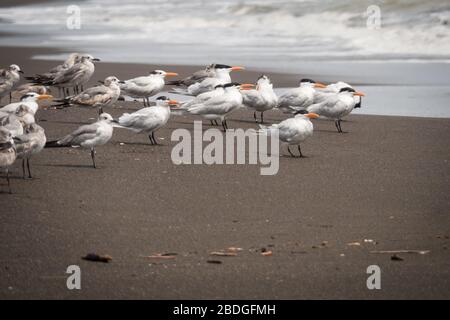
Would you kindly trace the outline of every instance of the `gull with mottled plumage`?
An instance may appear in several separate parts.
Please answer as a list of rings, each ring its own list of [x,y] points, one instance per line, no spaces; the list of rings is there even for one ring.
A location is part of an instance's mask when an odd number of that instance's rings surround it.
[[[12,98],[12,92],[20,81],[20,73],[24,73],[23,72],[19,66],[15,64],[11,64],[7,69],[0,69],[0,101],[1,101],[3,97],[9,94],[9,101],[11,104]]]
[[[15,147],[16,145],[17,158],[22,160],[22,170],[24,180],[26,175],[25,164],[28,170],[28,177],[32,178],[30,167],[30,158],[34,155],[42,151],[46,143],[46,138],[44,129],[36,123],[33,123],[25,128],[24,134],[19,136],[14,137]]]
[[[16,152],[14,144],[13,137],[10,131],[3,127],[0,127],[0,169],[6,171],[6,178],[8,185],[9,193],[12,193],[10,185],[9,173],[9,169],[11,165],[15,162],[16,158]]]

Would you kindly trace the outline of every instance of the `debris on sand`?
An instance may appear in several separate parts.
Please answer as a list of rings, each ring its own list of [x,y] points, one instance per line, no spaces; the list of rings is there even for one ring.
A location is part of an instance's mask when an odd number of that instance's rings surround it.
[[[318,245],[313,245],[312,247],[313,249],[322,248],[327,248],[328,246],[328,241],[322,241],[322,243],[321,244],[317,246]]]
[[[391,256],[391,260],[394,261],[403,261],[404,259],[399,256],[395,254]]]
[[[349,246],[361,246],[361,243],[359,242],[351,242],[346,244]]]
[[[175,253],[158,253],[156,254],[147,256],[143,256],[141,257],[152,259],[167,259],[165,260],[175,259],[177,254]]]
[[[218,260],[208,260],[205,262],[212,264],[222,264],[222,261]]]
[[[262,248],[261,251],[261,255],[266,256],[272,256],[272,254],[273,254],[271,250],[267,250],[266,248]]]
[[[90,253],[85,256],[81,258],[84,260],[96,262],[100,262],[107,263],[112,260],[112,257],[108,255],[101,255],[93,253]]]
[[[236,256],[238,255],[234,252],[228,252],[214,251],[216,252],[211,252],[210,255],[215,256],[225,256],[227,257]]]
[[[377,251],[370,251],[370,253],[377,254],[402,254],[400,253],[409,254],[418,254],[422,255],[426,254],[430,252],[430,250],[381,250]]]

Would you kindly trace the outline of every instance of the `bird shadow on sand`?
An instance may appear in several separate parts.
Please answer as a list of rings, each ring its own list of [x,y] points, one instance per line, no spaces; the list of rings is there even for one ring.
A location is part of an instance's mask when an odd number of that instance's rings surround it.
[[[169,145],[163,144],[160,141],[157,145],[153,145],[148,142],[130,142],[120,141],[122,142],[115,143],[112,144],[119,145],[121,143],[125,144],[121,146],[125,146],[128,145],[137,146],[156,147],[165,147]]]

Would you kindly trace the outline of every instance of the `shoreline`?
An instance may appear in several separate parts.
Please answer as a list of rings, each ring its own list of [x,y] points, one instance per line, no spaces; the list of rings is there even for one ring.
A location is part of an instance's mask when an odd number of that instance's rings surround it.
[[[450,299],[450,273],[449,250],[450,200],[448,196],[450,149],[446,147],[450,136],[450,119],[430,118],[350,115],[342,125],[345,134],[338,134],[332,121],[315,121],[313,136],[301,146],[305,159],[287,157],[286,150],[281,150],[278,173],[273,176],[260,176],[260,165],[174,165],[170,153],[176,142],[170,140],[173,129],[182,128],[192,132],[192,118],[174,116],[156,135],[161,145],[151,147],[147,137],[116,128],[111,142],[97,149],[97,170],[91,167],[89,151],[73,148],[45,149],[30,160],[34,179],[22,180],[19,160],[12,168],[12,195],[7,194],[5,180],[0,176],[0,258],[0,299],[350,299]],[[97,118],[97,110],[75,107],[62,110],[39,110],[39,124],[44,127],[48,140],[56,139]],[[24,68],[27,75],[42,72],[54,66],[55,62],[27,59],[34,49],[5,49],[0,60],[2,66],[13,60]],[[135,76],[155,67],[150,65],[98,63],[91,85],[114,72],[120,77]],[[230,128],[255,129],[252,112],[239,109],[228,121]],[[66,270],[68,265],[79,265],[82,270],[82,290],[66,290]],[[376,264],[382,269],[382,290],[367,290],[367,266]],[[116,117],[142,107],[142,103],[121,102],[104,110]],[[426,254],[399,254],[403,261],[393,261],[390,254],[375,254],[371,252],[386,250],[429,250]],[[91,252],[110,255],[114,259],[105,265],[80,259]],[[211,256],[210,252],[224,250],[229,247],[242,248],[234,257]],[[265,114],[265,121],[276,124],[286,116],[273,111]],[[199,67],[177,67],[168,65],[157,67],[186,74]],[[254,80],[259,72],[234,73],[239,81]],[[279,82],[292,86],[296,79],[281,74],[272,76]],[[161,260],[146,257],[160,253],[176,253],[175,259]],[[261,256],[262,249],[273,251],[273,256]],[[207,263],[210,259],[222,261],[218,264]]]

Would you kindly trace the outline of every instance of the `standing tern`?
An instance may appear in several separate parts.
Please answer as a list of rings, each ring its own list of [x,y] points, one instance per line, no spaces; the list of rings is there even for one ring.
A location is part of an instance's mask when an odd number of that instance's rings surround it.
[[[285,113],[294,113],[300,110],[303,110],[314,102],[314,98],[315,88],[325,88],[325,85],[318,83],[313,80],[309,79],[301,79],[299,87],[290,89],[284,93],[279,97],[278,108]]]
[[[296,112],[294,118],[289,118],[283,121],[278,124],[274,124],[270,126],[266,126],[260,125],[261,131],[267,134],[270,134],[274,131],[278,131],[279,139],[283,145],[287,145],[287,149],[291,156],[295,158],[295,156],[290,149],[290,145],[297,145],[299,157],[303,157],[301,149],[300,144],[304,141],[309,137],[313,135],[313,125],[310,119],[318,118],[320,116],[315,113],[309,113],[306,111],[303,110]]]
[[[9,172],[9,167],[15,162],[16,158],[16,152],[12,135],[10,131],[5,128],[0,127],[0,169],[6,171],[6,178],[8,185],[10,195],[12,193],[10,185]]]
[[[34,155],[42,151],[46,143],[46,138],[44,129],[40,126],[34,123],[25,128],[25,133],[22,135],[13,138],[16,146],[17,158],[22,159],[22,166],[23,178],[25,179],[26,172],[25,167],[25,162],[28,170],[28,177],[32,178],[30,167],[30,158]]]
[[[39,108],[38,101],[46,99],[50,99],[54,98],[50,95],[45,94],[43,95],[38,94],[34,92],[31,92],[26,94],[21,98],[19,102],[12,103],[0,108],[0,111],[11,113],[14,113],[20,106],[25,105],[29,108],[32,114],[35,115]]]
[[[208,120],[220,120],[224,131],[228,128],[226,120],[227,116],[242,106],[243,98],[240,90],[247,90],[255,85],[251,84],[241,84],[232,82],[234,83],[228,83],[223,85],[223,93],[212,97],[205,101],[199,101],[199,102],[181,110],[183,114],[199,115]]]
[[[195,96],[205,92],[214,90],[216,86],[224,84],[231,83],[231,79],[230,74],[231,71],[239,71],[244,69],[243,67],[235,66],[231,66],[220,64],[215,64],[211,66],[214,73],[214,75],[206,78],[203,80],[195,83],[191,85],[185,89],[178,88],[174,88],[171,92],[179,94]]]
[[[327,118],[335,120],[335,124],[337,129],[339,133],[343,133],[341,126],[341,119],[351,113],[357,103],[354,97],[357,96],[364,96],[364,93],[360,92],[356,92],[353,88],[346,87],[341,89],[338,93],[334,94],[330,94],[325,100],[319,103],[312,105],[306,108],[310,112],[316,113]]]
[[[210,64],[212,65],[209,65],[204,69],[194,72],[191,76],[184,78],[180,80],[176,80],[168,81],[167,83],[168,85],[183,86],[187,87],[197,82],[200,82],[207,78],[212,77],[215,75],[214,66],[214,64]]]
[[[253,110],[254,110],[254,118],[256,123],[258,122],[257,120],[256,111],[260,112],[261,116],[261,123],[263,123],[263,113],[276,107],[278,102],[278,98],[273,89],[273,85],[270,80],[266,75],[262,75],[257,81],[256,89],[250,90],[246,90],[242,92],[243,100],[243,105]]]
[[[9,94],[9,98],[10,98],[9,102],[11,103],[12,99],[12,92],[20,80],[20,73],[24,74],[23,73],[23,72],[19,66],[15,64],[11,64],[8,69],[0,69],[0,101],[1,101],[3,97]]]
[[[121,90],[119,84],[124,82],[113,76],[109,76],[104,80],[102,85],[97,86],[89,88],[77,95],[68,97],[57,101],[61,103],[54,105],[65,107],[72,105],[84,106],[93,107],[105,107],[113,104],[116,102],[120,95]]]
[[[154,70],[147,76],[143,76],[123,81],[125,82],[119,86],[123,95],[126,95],[136,99],[143,98],[144,107],[150,105],[149,97],[153,96],[159,93],[163,90],[165,83],[165,77],[176,76],[179,74],[172,72],[166,72],[162,70]]]
[[[334,94],[338,93],[341,89],[346,88],[346,87],[354,89],[352,86],[347,83],[340,81],[338,81],[338,82],[327,85],[324,89],[320,90],[316,90],[314,96],[314,104],[321,102],[323,102],[330,94]],[[354,97],[356,104],[354,108],[361,108],[362,101],[362,97],[360,96],[354,96]]]
[[[66,147],[78,147],[89,148],[91,151],[91,155],[93,166],[96,169],[95,154],[95,147],[97,146],[106,144],[111,138],[113,133],[113,128],[112,123],[113,119],[111,115],[107,113],[101,113],[97,122],[87,125],[82,126],[70,134],[58,140],[46,142],[45,148]]]
[[[156,106],[148,107],[143,108],[133,113],[125,113],[116,120],[114,120],[116,127],[128,129],[136,133],[142,133],[147,134],[152,145],[156,145],[158,144],[154,134],[156,130],[164,126],[168,121],[170,117],[170,106],[179,104],[179,103],[164,96],[161,96],[156,99]]]

